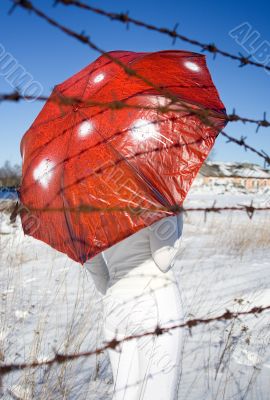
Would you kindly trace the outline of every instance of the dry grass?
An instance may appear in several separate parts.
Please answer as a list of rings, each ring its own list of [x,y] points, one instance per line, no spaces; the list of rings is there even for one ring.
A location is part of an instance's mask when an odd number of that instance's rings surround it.
[[[217,224],[217,220],[211,220],[207,227],[207,234],[210,234],[210,240],[215,243],[215,248],[226,252],[226,254],[232,254],[241,258],[254,252],[264,250],[270,249],[270,217],[265,215],[265,217],[255,218],[251,220],[247,216],[239,220],[230,216],[222,220],[222,223]]]

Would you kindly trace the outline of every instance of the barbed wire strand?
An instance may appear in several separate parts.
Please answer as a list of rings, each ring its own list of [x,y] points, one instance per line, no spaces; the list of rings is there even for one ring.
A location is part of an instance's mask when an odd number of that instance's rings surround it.
[[[93,213],[100,212],[98,213],[121,212],[128,213],[132,215],[139,215],[146,212],[153,213],[175,213],[182,212],[187,214],[191,212],[203,212],[206,220],[207,214],[212,213],[217,213],[229,211],[237,212],[244,211],[251,220],[256,212],[270,211],[270,206],[266,206],[258,207],[253,205],[253,200],[249,205],[245,204],[240,204],[233,206],[216,206],[215,200],[212,206],[204,207],[190,207],[180,206],[176,204],[171,206],[166,207],[159,206],[161,207],[130,207],[132,206],[122,207],[117,206],[111,207],[98,207],[87,204],[83,204],[73,207],[31,207],[17,201],[15,205],[5,205],[1,207],[1,200],[0,202],[0,212],[6,212],[10,214],[10,221],[14,223],[17,216],[22,210],[26,210],[31,213],[52,212],[52,213],[61,212],[65,213],[66,211],[77,214],[82,213]]]
[[[169,36],[173,39],[173,45],[177,39],[183,41],[201,48],[201,50],[211,53],[215,56],[218,54],[230,59],[235,60],[240,62],[239,67],[250,65],[261,68],[270,71],[270,66],[251,60],[249,56],[243,56],[241,53],[239,56],[220,49],[213,43],[203,43],[197,40],[188,37],[178,33],[177,30],[179,24],[177,23],[173,29],[158,27],[152,24],[147,23],[137,19],[130,17],[128,12],[122,13],[108,12],[102,9],[89,5],[77,0],[55,0],[55,4],[61,3],[62,5],[69,6],[73,6],[90,11],[96,14],[104,16],[112,20],[116,20],[127,25],[127,28],[131,24],[153,31]]]
[[[226,321],[241,317],[241,316],[254,315],[260,314],[266,311],[270,310],[270,305],[265,306],[255,306],[250,309],[251,310],[235,312],[227,310],[222,314],[215,317],[190,319],[184,323],[172,325],[168,327],[164,327],[157,325],[155,329],[153,330],[138,334],[126,336],[122,339],[118,339],[114,338],[103,346],[91,351],[82,352],[70,354],[62,354],[55,352],[55,356],[50,359],[39,361],[34,361],[29,363],[25,362],[16,364],[14,363],[0,365],[0,377],[5,375],[11,372],[21,370],[38,367],[45,365],[60,364],[64,362],[74,360],[79,358],[93,356],[101,353],[108,349],[113,349],[115,350],[120,343],[135,339],[138,339],[146,336],[161,335],[175,329],[188,328],[190,331],[195,327],[199,325],[206,325],[213,322]]]
[[[156,111],[161,113],[166,113],[171,111],[176,112],[182,112],[182,109],[178,109],[174,107],[170,109],[170,105],[166,106],[162,105],[158,106],[149,106],[130,104],[122,100],[116,100],[109,102],[104,102],[89,100],[84,100],[78,97],[64,96],[59,95],[54,97],[48,96],[36,96],[24,95],[19,92],[15,90],[14,92],[8,93],[0,93],[0,103],[6,101],[15,102],[19,102],[20,100],[31,101],[46,101],[65,104],[66,105],[82,105],[88,107],[100,107],[108,109],[117,110],[125,108],[148,110]],[[237,114],[235,109],[233,109],[233,112],[224,116],[224,120],[228,122],[241,122],[244,124],[249,123],[257,125],[256,132],[258,132],[259,128],[263,127],[267,128],[270,127],[270,121],[266,117],[266,112],[263,112],[263,119],[256,119],[247,117],[243,117]],[[206,108],[205,111],[211,113],[211,109]]]

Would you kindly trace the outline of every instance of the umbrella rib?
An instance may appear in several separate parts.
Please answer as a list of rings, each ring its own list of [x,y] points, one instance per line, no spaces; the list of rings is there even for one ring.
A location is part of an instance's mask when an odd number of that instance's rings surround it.
[[[67,200],[65,196],[64,195],[65,188],[64,183],[64,172],[65,168],[63,163],[62,172],[60,183],[61,190],[60,191],[62,199],[63,205],[64,216],[71,243],[73,243],[77,241],[77,239],[76,235],[75,235],[67,215],[67,210],[69,209],[69,205]],[[70,246],[71,249],[76,258],[78,257],[77,252],[77,250],[75,246]],[[66,152],[65,157],[67,157],[68,152],[70,145],[70,140],[68,140],[66,148]],[[74,126],[73,120],[72,123],[70,135],[70,139],[72,137]]]

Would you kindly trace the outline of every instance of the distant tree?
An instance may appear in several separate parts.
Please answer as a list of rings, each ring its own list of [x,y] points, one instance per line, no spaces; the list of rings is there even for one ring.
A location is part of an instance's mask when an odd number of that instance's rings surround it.
[[[0,186],[3,187],[16,187],[20,184],[21,176],[21,166],[17,164],[13,165],[11,165],[10,161],[6,161],[2,167],[0,167]]]

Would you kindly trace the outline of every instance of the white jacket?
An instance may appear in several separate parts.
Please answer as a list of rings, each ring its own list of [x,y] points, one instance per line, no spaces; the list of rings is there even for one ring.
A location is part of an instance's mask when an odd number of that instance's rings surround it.
[[[146,281],[142,279],[135,281],[134,278],[139,271],[147,272],[147,269],[153,271],[153,262],[158,268],[156,271],[158,275],[162,275],[170,270],[174,263],[179,249],[183,226],[183,216],[181,212],[179,215],[166,217],[145,228],[144,228],[116,244],[94,257],[88,260],[84,265],[91,274],[96,288],[100,294],[105,295],[108,288],[113,291],[125,289],[129,291],[138,292],[140,283],[143,291],[143,286]],[[126,284],[127,278],[133,277],[132,281]]]

